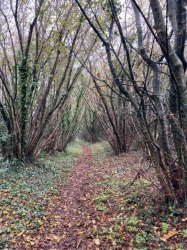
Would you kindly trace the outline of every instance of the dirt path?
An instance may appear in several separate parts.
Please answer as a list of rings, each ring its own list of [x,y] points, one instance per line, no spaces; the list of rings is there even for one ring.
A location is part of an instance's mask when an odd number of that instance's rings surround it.
[[[186,223],[187,219],[186,215],[179,210],[177,216],[174,221],[174,212],[166,212],[163,208],[163,203],[157,193],[158,185],[155,175],[151,167],[147,172],[148,167],[146,162],[140,164],[140,155],[136,152],[129,152],[120,156],[108,155],[104,157],[100,154],[92,156],[90,148],[83,145],[83,153],[79,163],[75,167],[71,176],[67,176],[67,183],[60,189],[59,194],[52,199],[49,197],[48,207],[44,219],[45,223],[42,222],[37,234],[32,231],[22,235],[20,242],[10,249],[29,250],[125,250],[144,249],[148,250],[163,249],[180,250],[187,249],[186,237]],[[165,225],[168,227],[169,231],[163,229]]]
[[[94,221],[98,215],[98,211],[95,210],[93,204],[93,190],[94,189],[90,188],[95,181],[97,177],[97,175],[92,168],[91,161],[92,158],[90,149],[86,146],[83,146],[83,154],[81,158],[80,163],[76,166],[72,175],[69,179],[66,185],[60,193],[58,202],[54,204],[50,204],[50,206],[48,209],[47,214],[51,214],[51,218],[48,218],[48,224],[43,228],[42,226],[39,234],[36,238],[34,242],[38,244],[34,246],[34,249],[60,249],[65,250],[82,249],[95,249],[93,241],[89,239],[89,236],[93,227],[93,226],[86,222],[94,222]]]

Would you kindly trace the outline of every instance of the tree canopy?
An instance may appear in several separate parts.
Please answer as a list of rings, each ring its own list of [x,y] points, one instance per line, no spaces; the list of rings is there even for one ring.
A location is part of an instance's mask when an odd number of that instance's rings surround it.
[[[106,138],[110,143],[116,154],[126,152],[136,145],[141,148],[145,147],[163,191],[167,200],[172,200],[179,204],[187,204],[187,147],[186,140],[187,130],[186,39],[186,0],[150,0],[146,2],[133,0],[105,0],[89,1],[73,0],[69,1],[59,0],[53,2],[46,0],[14,0],[5,0],[0,6],[0,19],[1,23],[0,36],[0,130],[1,151],[3,159],[11,162],[15,159],[23,161],[32,161],[43,151],[52,152],[65,150],[68,143],[74,139],[77,134],[91,141],[95,141],[100,137]]]

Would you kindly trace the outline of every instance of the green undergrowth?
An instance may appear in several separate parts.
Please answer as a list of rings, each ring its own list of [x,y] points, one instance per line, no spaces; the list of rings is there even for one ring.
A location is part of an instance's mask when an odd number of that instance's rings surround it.
[[[67,151],[66,149],[68,155],[73,155],[71,154],[75,155],[79,155],[82,154],[83,150],[82,149],[82,145],[81,147],[82,142],[80,140],[76,140],[73,142],[69,145],[68,144]]]
[[[71,173],[73,167],[76,163],[82,151],[77,141],[69,146],[66,153],[57,153],[52,156],[44,155],[34,164],[24,165],[22,164],[11,167],[7,165],[5,169],[4,165],[0,167],[0,221],[0,249],[11,249],[11,244],[18,242],[21,236],[30,232],[36,231],[45,221],[45,211],[47,204],[57,197],[59,188],[61,188],[67,178]]]
[[[101,213],[100,224],[95,226],[97,229],[97,236],[100,242],[109,241],[109,245],[114,247],[110,249],[133,249],[131,250],[141,249],[152,250],[150,249],[183,250],[187,249],[187,211],[184,209],[180,209],[175,205],[166,204],[164,200],[161,197],[159,190],[154,184],[158,185],[154,173],[151,169],[143,175],[135,177],[139,167],[138,158],[134,164],[131,164],[135,153],[117,157],[111,157],[99,160],[95,164],[101,177],[95,184],[95,188],[96,188],[94,201],[96,209]]]
[[[111,147],[109,143],[106,141],[102,141],[95,143],[90,145],[90,146],[93,156],[95,156],[99,158],[103,158],[107,156],[105,155],[111,154],[113,152]]]

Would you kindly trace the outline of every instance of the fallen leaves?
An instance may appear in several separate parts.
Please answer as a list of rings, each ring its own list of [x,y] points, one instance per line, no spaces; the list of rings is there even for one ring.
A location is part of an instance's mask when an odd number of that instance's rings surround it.
[[[70,159],[59,154],[59,156],[56,155],[56,160],[54,166],[54,159],[49,159],[47,163],[48,165],[48,170],[43,166],[42,162],[36,166],[30,165],[23,168],[22,167],[15,169],[7,169],[7,171],[3,171],[0,176],[0,229],[0,249],[8,248],[19,245],[22,240],[24,242],[26,235],[35,234],[42,225],[47,222],[45,215],[45,211],[47,204],[54,203],[54,199],[58,199],[58,190],[62,185],[63,176],[70,172],[72,167],[77,159],[77,156]],[[29,246],[34,244],[31,239],[25,241]],[[63,163],[64,167],[62,168]]]
[[[84,146],[84,151],[81,160],[67,180],[67,184],[63,187],[59,184],[58,192],[49,185],[50,192],[36,198],[31,194],[32,185],[28,187],[23,198],[27,197],[34,198],[21,203],[20,210],[13,211],[8,207],[3,209],[3,220],[0,220],[3,226],[0,232],[0,236],[10,235],[13,232],[11,245],[15,248],[20,249],[67,249],[71,250],[76,249],[86,250],[115,249],[147,249],[147,243],[149,246],[149,250],[160,249],[167,249],[171,246],[174,247],[170,249],[178,249],[177,244],[181,243],[186,236],[186,227],[187,217],[183,215],[182,211],[173,211],[172,206],[165,214],[162,201],[158,200],[156,190],[153,184],[156,180],[153,172],[145,172],[146,178],[141,177],[134,182],[132,186],[129,185],[133,180],[139,166],[138,154],[133,152],[117,157],[111,156],[101,157],[94,148],[95,155],[92,159],[89,147]],[[4,196],[10,196],[11,192],[7,186],[4,191]],[[17,219],[15,224],[13,220],[10,228],[8,228],[9,220]],[[17,230],[18,226],[24,219],[25,224]],[[19,196],[10,197],[16,203]],[[40,206],[40,199],[44,200],[43,206]],[[44,214],[44,208],[47,203],[47,208]],[[41,216],[37,216],[39,211],[41,211]],[[34,185],[37,187],[36,177]],[[27,208],[29,201],[29,213]],[[57,186],[58,181],[54,180]],[[33,211],[37,211],[36,215]],[[39,189],[43,186],[38,186]],[[184,242],[183,247],[186,247]]]
[[[99,246],[100,245],[100,241],[99,238],[98,238],[94,239],[94,241],[95,245]]]
[[[166,242],[172,237],[177,234],[181,232],[182,231],[177,231],[176,229],[173,229],[169,230],[167,234],[166,234],[161,238],[160,239],[165,242]]]

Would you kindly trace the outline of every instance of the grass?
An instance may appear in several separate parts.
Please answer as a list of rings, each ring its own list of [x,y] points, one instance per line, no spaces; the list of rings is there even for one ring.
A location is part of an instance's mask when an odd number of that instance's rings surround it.
[[[91,145],[90,145],[93,156],[97,156],[97,157],[101,158],[105,157],[108,153],[112,153],[113,152],[112,149],[110,145],[107,141],[101,141],[96,143],[95,143]]]
[[[11,244],[18,242],[20,237],[28,232],[36,231],[45,221],[45,209],[50,202],[58,196],[58,190],[65,182],[67,178],[71,173],[73,167],[82,151],[81,146],[76,142],[69,146],[66,153],[57,153],[53,156],[47,156],[43,155],[35,165],[30,164],[25,166],[17,163],[12,167],[8,166],[8,164],[0,167],[0,198],[1,196],[0,205],[0,249],[11,249]]]
[[[73,155],[71,154],[76,155],[80,155],[82,152],[81,141],[79,140],[75,140],[75,141],[68,145],[67,150],[67,154],[69,155]]]

